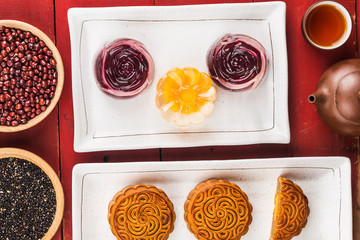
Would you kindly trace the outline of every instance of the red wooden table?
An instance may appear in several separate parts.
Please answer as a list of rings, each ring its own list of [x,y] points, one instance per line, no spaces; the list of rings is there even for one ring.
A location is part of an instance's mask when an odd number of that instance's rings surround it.
[[[74,128],[71,77],[71,57],[69,31],[67,17],[67,10],[72,7],[96,7],[115,6],[200,4],[211,3],[252,2],[244,0],[235,1],[207,0],[109,0],[94,1],[66,0],[13,0],[9,1],[0,0],[0,19],[13,19],[27,22],[39,28],[54,40],[63,58],[65,70],[65,82],[64,89],[57,108],[42,122],[31,129],[18,133],[0,133],[0,147],[16,147],[28,150],[44,158],[58,173],[61,178],[65,194],[65,211],[62,225],[53,239],[72,239],[71,194],[72,168],[76,163],[115,162],[153,161],[170,161],[255,158],[315,156],[345,156],[351,159],[354,221],[354,239],[360,240],[360,192],[358,154],[359,148],[358,138],[345,137],[334,133],[326,127],[317,114],[313,105],[307,102],[308,95],[314,92],[318,79],[325,69],[334,63],[344,59],[356,57],[360,46],[358,42],[359,21],[360,11],[357,7],[358,0],[339,0],[349,11],[353,18],[354,27],[350,38],[344,46],[336,50],[326,51],[314,49],[302,37],[300,25],[302,17],[307,8],[316,1],[312,0],[286,0],[287,8],[287,16],[286,23],[289,72],[289,113],[291,133],[291,144],[260,144],[244,146],[216,146],[174,149],[157,149],[130,151],[117,151],[86,153],[75,153],[73,147]]]

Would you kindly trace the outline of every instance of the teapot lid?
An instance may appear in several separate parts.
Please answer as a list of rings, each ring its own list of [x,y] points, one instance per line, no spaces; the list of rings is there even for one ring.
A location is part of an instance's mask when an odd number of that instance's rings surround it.
[[[358,124],[360,124],[360,71],[353,71],[342,78],[339,83],[336,92],[335,96],[336,102],[337,107],[341,115],[348,120]]]

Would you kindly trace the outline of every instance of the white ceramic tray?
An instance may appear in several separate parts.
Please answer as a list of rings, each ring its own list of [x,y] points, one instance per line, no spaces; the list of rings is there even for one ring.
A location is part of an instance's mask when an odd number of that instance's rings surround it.
[[[107,220],[108,204],[116,193],[127,186],[137,184],[150,184],[162,189],[173,203],[176,215],[175,228],[169,239],[180,240],[184,239],[195,240],[194,236],[189,232],[183,217],[183,207],[188,194],[197,184],[211,178],[221,178],[237,184],[247,195],[253,207],[252,220],[248,233],[240,239],[248,240],[269,239],[276,189],[277,177],[282,176],[291,179],[301,187],[308,198],[309,202],[310,213],[306,227],[296,239],[301,240],[315,239],[320,240],[352,240],[352,215],[350,162],[348,158],[340,157],[312,157],[308,158],[291,158],[240,160],[165,162],[110,163],[102,164],[80,164],[75,166],[73,170],[72,202],[73,240],[115,240]]]
[[[262,143],[288,143],[290,138],[287,95],[288,91],[287,56],[285,29],[285,4],[281,2],[270,2],[268,3],[255,3],[177,6],[126,7],[104,8],[74,8],[69,10],[68,15],[70,29],[72,60],[72,78],[75,130],[74,148],[77,152],[168,147],[185,147],[215,145],[236,145]],[[184,128],[178,127],[173,123],[169,123],[164,120],[155,104],[156,86],[158,81],[172,67],[194,67],[203,72],[208,72],[206,64],[206,53],[214,42],[227,33],[241,33],[255,38],[264,46],[268,54],[269,60],[267,77],[258,88],[251,92],[230,92],[217,87],[218,95],[213,112],[200,125]],[[125,99],[115,99],[104,93],[97,87],[94,74],[94,59],[98,51],[107,43],[118,38],[132,38],[144,43],[155,62],[155,79],[150,87],[137,96]]]

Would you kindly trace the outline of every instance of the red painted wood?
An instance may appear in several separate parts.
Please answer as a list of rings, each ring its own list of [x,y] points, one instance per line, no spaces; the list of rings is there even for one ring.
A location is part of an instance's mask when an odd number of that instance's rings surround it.
[[[71,76],[71,57],[69,31],[67,17],[67,10],[72,7],[95,7],[118,6],[143,5],[154,5],[152,0],[132,0],[118,1],[114,0],[96,1],[55,0],[56,10],[56,31],[57,45],[63,58],[65,70],[66,70],[65,77],[64,92],[63,90],[62,100],[59,105],[60,139],[61,163],[62,182],[65,192],[66,203],[63,221],[63,240],[72,239],[71,196],[71,191],[72,169],[75,164],[87,162],[88,163],[103,162],[104,157],[111,162],[140,161],[159,161],[159,149],[132,151],[117,151],[86,153],[75,153],[73,147],[74,127],[72,95]]]
[[[53,1],[49,0],[40,1],[32,0],[23,1],[21,0],[13,0],[11,1],[1,0],[0,17],[2,19],[12,19],[17,20],[24,21],[37,27],[47,34],[53,41],[55,38],[54,31],[54,6]]]
[[[12,147],[21,148],[32,152],[38,155],[50,164],[55,171],[60,175],[59,162],[58,125],[58,110],[56,107],[49,116],[36,126],[30,129],[16,133],[0,133],[0,147]],[[53,41],[55,40],[54,15],[54,4],[52,0],[36,1],[38,0],[26,0],[28,1],[16,0],[8,1],[4,0],[0,0],[0,19],[11,19],[23,21],[33,25],[40,29],[50,37]],[[60,226],[59,230],[53,238],[54,240],[58,240],[62,239],[62,229]]]
[[[250,0],[196,0],[198,1],[192,0],[155,0],[155,5],[182,5],[201,4],[208,4],[227,3],[232,3],[249,2],[253,2]]]
[[[359,170],[356,162],[359,150],[358,139],[340,136],[332,132],[321,120],[317,114],[314,106],[307,102],[307,96],[315,90],[317,81],[326,68],[340,60],[356,56],[356,51],[360,50],[357,42],[355,29],[359,30],[359,24],[355,25],[352,36],[346,45],[337,50],[327,51],[318,50],[310,46],[302,37],[300,26],[302,16],[307,8],[316,1],[305,0],[301,1],[287,0],[287,39],[289,71],[289,112],[291,132],[291,144],[263,144],[244,146],[228,146],[169,149],[158,149],[134,151],[118,151],[76,154],[73,149],[73,134],[74,130],[71,85],[71,60],[69,32],[66,12],[71,7],[93,7],[139,5],[168,5],[245,2],[249,1],[205,0],[196,1],[192,0],[127,0],[123,1],[113,0],[100,1],[58,0],[53,1],[47,0],[42,1],[30,0],[25,1],[15,0],[10,1],[0,0],[0,18],[21,20],[30,23],[44,31],[51,39],[55,39],[63,59],[66,73],[64,90],[59,105],[59,122],[57,108],[43,122],[31,129],[18,133],[0,134],[0,147],[19,147],[33,152],[43,158],[53,167],[55,171],[59,172],[59,155],[61,160],[61,178],[65,193],[66,203],[63,224],[63,237],[60,229],[53,239],[72,239],[71,218],[71,174],[72,168],[76,163],[89,162],[102,162],[105,156],[110,162],[131,161],[159,161],[160,152],[163,161],[184,160],[233,159],[295,156],[319,156],[340,155],[349,157],[352,162],[353,195],[355,204],[359,196],[355,190],[359,188],[357,180]],[[355,18],[355,0],[338,0],[343,3]],[[54,2],[55,6],[56,25],[54,25]],[[360,11],[358,7],[356,16],[360,15]],[[60,140],[60,154],[59,149],[59,138]]]

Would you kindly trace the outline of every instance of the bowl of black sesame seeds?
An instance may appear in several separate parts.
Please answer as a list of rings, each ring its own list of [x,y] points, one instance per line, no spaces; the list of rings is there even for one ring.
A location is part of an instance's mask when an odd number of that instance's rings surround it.
[[[13,20],[0,20],[0,132],[15,132],[25,130],[41,122],[54,109],[57,104],[61,94],[64,82],[64,69],[61,56],[55,45],[49,37],[39,29],[31,25],[24,22]]]
[[[38,156],[25,150],[14,148],[0,148],[0,239],[17,240],[50,240],[55,234],[60,225],[63,216],[64,206],[64,195],[62,186],[57,175],[48,163]]]

